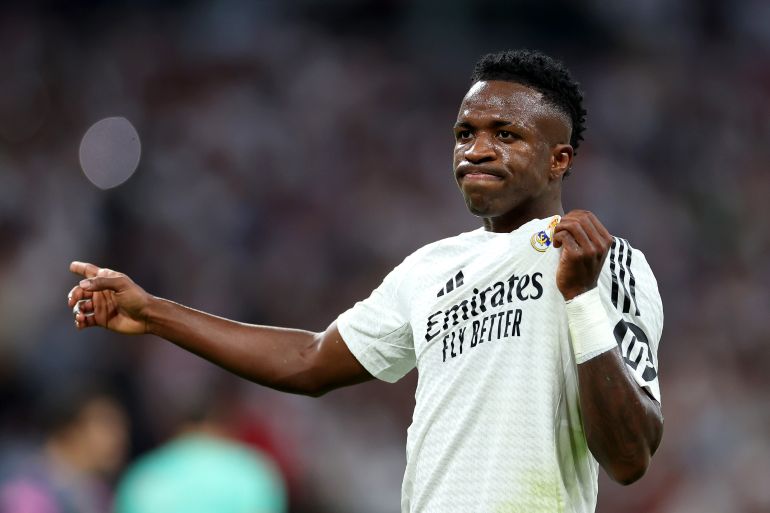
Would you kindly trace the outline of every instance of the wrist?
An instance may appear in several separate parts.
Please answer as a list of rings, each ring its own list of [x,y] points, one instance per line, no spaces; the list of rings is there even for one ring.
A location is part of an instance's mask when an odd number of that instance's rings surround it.
[[[562,291],[562,295],[565,301],[571,301],[575,298],[587,292],[592,289],[578,289],[572,290]]]
[[[148,295],[147,303],[142,313],[142,317],[144,320],[145,330],[145,334],[149,334],[158,335],[158,328],[161,320],[164,300],[156,296]]]
[[[581,364],[617,346],[609,319],[602,303],[599,288],[595,287],[566,301],[565,306],[573,351],[577,363]]]
[[[571,288],[570,289],[560,290],[565,301],[571,301],[576,298],[592,290],[597,289],[598,280],[588,286],[583,286]]]

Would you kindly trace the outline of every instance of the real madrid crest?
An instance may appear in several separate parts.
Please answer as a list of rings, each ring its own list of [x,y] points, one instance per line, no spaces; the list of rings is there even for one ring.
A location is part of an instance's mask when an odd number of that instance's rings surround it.
[[[531,237],[531,244],[534,249],[540,252],[544,252],[551,246],[554,228],[560,222],[560,216],[556,215],[551,221],[545,229],[537,232]]]

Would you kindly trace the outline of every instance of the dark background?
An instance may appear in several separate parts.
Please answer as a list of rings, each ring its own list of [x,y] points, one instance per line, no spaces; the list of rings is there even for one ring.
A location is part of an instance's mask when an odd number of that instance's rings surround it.
[[[76,377],[95,376],[117,389],[131,417],[132,459],[171,436],[183,409],[206,391],[226,410],[237,435],[274,455],[290,483],[293,512],[398,512],[406,433],[413,405],[414,373],[395,386],[375,382],[313,399],[279,394],[239,380],[164,342],[148,337],[125,338],[99,330],[76,333],[64,296],[76,281],[66,270],[71,259],[87,260],[125,272],[152,293],[238,320],[320,330],[373,289],[387,272],[420,245],[479,226],[465,208],[451,176],[452,124],[474,62],[484,52],[517,47],[538,48],[564,60],[584,87],[588,112],[586,137],[566,185],[566,208],[592,209],[609,229],[644,251],[658,279],[667,318],[658,357],[666,427],[663,442],[646,477],[627,489],[601,478],[599,513],[769,512],[770,433],[768,314],[770,310],[770,172],[770,4],[760,0],[634,0],[621,2],[385,1],[95,1],[34,3],[0,8],[0,445],[10,448],[36,437],[38,397],[66,388]],[[91,185],[81,171],[77,152],[84,133],[96,120],[123,115],[135,125],[143,145],[139,169],[125,185],[104,192]]]

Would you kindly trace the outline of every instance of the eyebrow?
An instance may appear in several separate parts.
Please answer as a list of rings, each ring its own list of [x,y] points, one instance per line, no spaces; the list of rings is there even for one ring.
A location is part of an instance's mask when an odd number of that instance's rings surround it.
[[[521,126],[514,123],[515,122],[500,119],[496,119],[489,123],[492,128],[499,128],[507,126]],[[469,129],[475,127],[470,123],[465,121],[461,121],[454,124],[454,129],[458,129],[460,128],[465,129]]]

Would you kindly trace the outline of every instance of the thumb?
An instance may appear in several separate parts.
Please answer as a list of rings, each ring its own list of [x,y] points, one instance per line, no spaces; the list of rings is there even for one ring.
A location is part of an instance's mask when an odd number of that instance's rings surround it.
[[[84,279],[79,282],[79,285],[82,289],[93,292],[107,290],[119,292],[127,287],[127,283],[124,276],[118,276],[114,277],[96,277]]]
[[[556,232],[552,237],[552,242],[554,247],[556,248],[560,248],[563,243],[563,239],[562,241],[563,236],[560,232]]]

